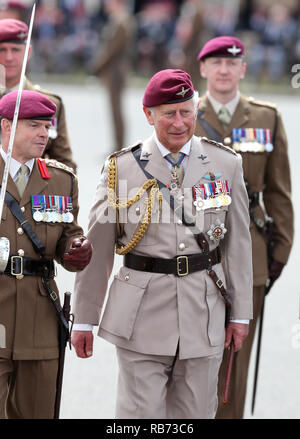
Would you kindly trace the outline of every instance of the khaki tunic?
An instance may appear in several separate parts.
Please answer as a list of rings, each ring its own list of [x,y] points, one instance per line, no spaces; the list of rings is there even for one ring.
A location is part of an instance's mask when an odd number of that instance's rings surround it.
[[[30,360],[53,359],[58,357],[58,321],[54,307],[44,288],[40,277],[32,276],[25,276],[18,281],[14,276],[0,275],[1,294],[0,299],[0,324],[5,327],[5,347],[0,346],[0,358],[4,358],[16,360]],[[74,174],[63,165],[53,161],[49,161],[48,169],[50,176],[50,180],[44,180],[41,176],[36,162],[21,200],[15,184],[9,175],[7,190],[18,202],[20,206],[25,208],[24,216],[30,223],[46,250],[46,258],[54,259],[70,271],[77,271],[74,267],[63,262],[63,255],[70,247],[72,240],[76,237],[82,236],[83,232],[77,223],[78,205],[78,188],[77,179]],[[32,219],[31,194],[41,194],[70,196],[72,192],[74,221],[70,223],[37,223]],[[10,239],[10,255],[18,255],[18,250],[23,249],[25,256],[38,259],[39,255],[35,251],[27,235],[23,233],[20,225],[4,203],[0,231],[0,235]],[[2,181],[4,162],[0,156],[0,181]],[[52,279],[51,284],[54,291],[58,292],[56,284]]]
[[[223,351],[225,334],[224,327],[225,308],[223,299],[205,270],[196,272],[183,277],[134,270],[123,266],[114,278],[109,291],[108,299],[100,326],[99,335],[119,347],[146,354],[175,356],[179,343],[179,359],[185,359],[211,355]],[[242,175],[241,159],[238,155],[194,136],[191,145],[191,150],[182,186],[182,193],[178,193],[178,200],[184,203],[185,212],[195,216],[200,227],[207,233],[211,224],[220,219],[228,230],[222,242],[223,262],[215,265],[214,270],[226,285],[233,302],[231,318],[252,319],[252,278],[251,245],[249,230],[248,200]],[[106,168],[97,189],[95,201],[90,213],[88,239],[92,242],[94,251],[90,264],[83,272],[76,275],[75,288],[75,322],[98,325],[113,264],[116,239],[115,209],[107,206],[107,170]],[[145,235],[131,252],[140,255],[163,258],[172,258],[178,255],[194,254],[202,252],[192,234],[172,212],[167,201],[163,200],[159,224],[157,223],[158,207],[156,202],[152,221]],[[193,204],[192,187],[198,183],[207,183],[204,177],[209,171],[222,174],[221,179],[228,179],[232,190],[232,202],[229,206],[198,212]],[[133,197],[147,179],[129,149],[117,155],[119,191],[122,200]],[[141,160],[147,160],[146,171],[166,185],[170,183],[171,173],[152,136],[142,144]],[[124,231],[121,241],[124,245],[130,240],[145,209],[145,196],[140,201],[134,204],[125,212],[127,219],[123,217]],[[211,250],[217,246],[207,235]]]
[[[222,142],[232,147],[232,128],[261,128],[270,129],[273,136],[275,125],[275,117],[277,112],[277,126],[273,151],[260,153],[240,152],[243,160],[243,166],[244,176],[250,192],[262,192],[264,205],[267,213],[274,221],[274,236],[277,243],[273,255],[277,261],[286,264],[291,250],[293,238],[293,210],[291,200],[291,187],[287,140],[281,116],[274,105],[241,95],[240,100],[228,128],[224,131],[211,104],[206,96],[201,97],[199,109],[202,113],[201,117],[218,132]],[[250,229],[252,241],[253,255],[254,285],[264,285],[268,277],[267,254],[266,241],[253,222],[251,220]],[[210,137],[197,120],[196,135]],[[258,206],[254,210],[256,218],[265,219],[262,207]]]

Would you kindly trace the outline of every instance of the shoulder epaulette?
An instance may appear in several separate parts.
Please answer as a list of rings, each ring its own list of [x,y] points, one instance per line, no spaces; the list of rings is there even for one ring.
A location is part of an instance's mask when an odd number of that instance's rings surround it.
[[[255,105],[262,106],[273,109],[273,110],[277,110],[277,105],[273,103],[264,101],[256,100],[254,97],[250,96],[251,97],[247,97],[247,100]]]
[[[73,168],[69,167],[66,165],[60,162],[53,159],[46,159],[48,158],[44,159],[46,166],[53,167],[59,169],[61,169],[67,172],[73,174],[71,175],[75,175]]]
[[[139,141],[130,146],[122,149],[111,154],[108,158],[108,160],[113,157],[118,157],[122,155],[132,151],[132,149],[140,145],[143,142]]]
[[[237,156],[237,153],[232,149],[226,146],[219,142],[209,139],[205,137],[201,137],[201,140],[203,140],[210,144],[211,144],[232,154],[236,156]]]

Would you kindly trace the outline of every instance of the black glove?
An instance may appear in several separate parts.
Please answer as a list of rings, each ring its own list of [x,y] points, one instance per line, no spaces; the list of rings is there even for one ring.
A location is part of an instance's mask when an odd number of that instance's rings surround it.
[[[73,239],[72,245],[69,251],[64,254],[64,260],[79,269],[82,269],[86,267],[90,261],[92,256],[92,246],[88,239],[83,237]]]
[[[267,284],[265,293],[267,295],[271,288],[274,283],[279,277],[280,276],[285,264],[279,262],[273,259],[270,264],[269,267],[269,283]]]

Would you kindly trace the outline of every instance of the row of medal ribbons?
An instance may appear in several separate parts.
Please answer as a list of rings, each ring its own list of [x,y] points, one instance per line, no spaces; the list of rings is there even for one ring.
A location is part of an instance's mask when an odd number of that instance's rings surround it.
[[[231,191],[228,180],[219,180],[217,181],[200,184],[193,186],[193,192],[194,204],[197,210],[203,210],[211,208],[218,208],[229,205],[231,202]]]
[[[273,149],[272,138],[272,134],[270,129],[258,128],[238,128],[232,130],[233,145],[233,149],[237,152],[251,152],[255,153],[264,152],[271,152]]]
[[[33,218],[37,222],[42,222],[53,223],[58,222],[71,223],[74,218],[72,212],[73,209],[72,204],[72,197],[67,196],[51,195],[31,195],[32,212]]]

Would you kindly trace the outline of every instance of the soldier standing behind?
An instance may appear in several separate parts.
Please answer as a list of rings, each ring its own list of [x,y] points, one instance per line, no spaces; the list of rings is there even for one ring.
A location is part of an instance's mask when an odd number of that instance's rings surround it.
[[[56,111],[55,105],[44,95],[34,91],[24,90],[22,95],[8,179],[6,196],[11,196],[4,206],[0,228],[0,236],[8,239],[10,243],[10,252],[7,265],[2,267],[3,259],[1,254],[0,334],[0,418],[53,418],[58,364],[59,330],[61,321],[56,317],[60,307],[58,290],[54,279],[55,275],[54,259],[69,271],[81,271],[88,263],[92,254],[91,244],[83,235],[82,228],[77,224],[78,206],[78,186],[77,179],[70,168],[63,164],[49,159],[39,160],[47,143],[51,120]],[[0,178],[2,183],[17,95],[15,91],[9,93],[0,100],[0,110],[2,134],[2,149],[0,149]]]
[[[258,101],[251,97],[243,96],[238,89],[240,80],[245,77],[246,65],[243,59],[244,47],[241,41],[234,37],[222,36],[208,41],[198,55],[201,75],[207,80],[207,93],[200,100],[196,134],[220,141],[242,155],[244,176],[250,201],[249,209],[251,221],[250,228],[252,244],[254,279],[254,319],[250,322],[249,333],[241,351],[236,355],[233,372],[229,401],[226,405],[219,403],[217,418],[243,418],[249,360],[255,331],[256,321],[260,314],[265,294],[265,285],[268,278],[273,282],[277,279],[288,260],[293,240],[293,210],[291,200],[291,187],[287,140],[281,116],[276,106],[270,103]],[[274,220],[271,242],[275,244],[269,262],[267,251],[266,220],[264,210]],[[219,380],[219,398],[224,384],[226,361],[225,354],[220,371]],[[263,199],[264,209],[260,206]]]
[[[2,96],[10,91],[18,89],[21,74],[26,42],[28,34],[28,28],[27,24],[19,20],[11,19],[4,19],[0,21],[0,63],[4,68],[3,76],[4,74],[5,83],[1,84],[2,88]],[[73,160],[67,128],[65,112],[65,108],[62,100],[59,96],[42,89],[38,86],[32,84],[26,77],[24,87],[24,89],[37,91],[44,94],[56,105],[57,111],[52,121],[52,125],[49,131],[49,140],[44,152],[43,157],[54,159],[65,164],[76,172],[76,165]]]
[[[99,76],[103,81],[107,89],[110,101],[114,130],[115,141],[116,143],[114,149],[120,149],[124,147],[124,120],[122,112],[122,95],[125,85],[127,73],[129,68],[130,48],[133,38],[135,25],[133,20],[129,13],[127,0],[104,0],[103,4],[105,12],[108,14],[108,21],[101,32],[100,41],[100,48],[93,61],[92,70],[94,74]]]

